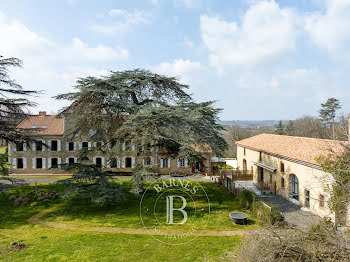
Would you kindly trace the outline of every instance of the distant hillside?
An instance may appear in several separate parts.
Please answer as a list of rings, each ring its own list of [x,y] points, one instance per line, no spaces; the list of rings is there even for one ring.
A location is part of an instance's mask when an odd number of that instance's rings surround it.
[[[278,120],[229,120],[227,121],[219,121],[219,123],[225,126],[229,126],[236,125],[243,127],[271,127],[275,125],[280,121]]]

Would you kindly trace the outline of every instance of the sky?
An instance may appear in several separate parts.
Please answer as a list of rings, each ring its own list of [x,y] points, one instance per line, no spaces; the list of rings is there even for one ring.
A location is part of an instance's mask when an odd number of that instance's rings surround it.
[[[109,71],[117,71],[144,68],[157,73],[178,77],[179,81],[190,86],[189,91],[197,101],[216,100],[215,106],[223,109],[220,115],[221,120],[236,120],[293,119],[306,115],[317,115],[321,104],[331,97],[339,98],[343,107],[339,113],[350,114],[350,0],[145,0],[135,1],[99,0],[33,0],[29,1],[1,0],[0,11],[0,56],[21,58],[24,64],[22,69],[13,69],[11,76],[27,90],[43,90],[42,96],[33,99],[39,104],[32,113],[45,110],[54,114],[68,103],[51,98],[58,94],[74,91],[74,84],[78,77],[109,75]]]

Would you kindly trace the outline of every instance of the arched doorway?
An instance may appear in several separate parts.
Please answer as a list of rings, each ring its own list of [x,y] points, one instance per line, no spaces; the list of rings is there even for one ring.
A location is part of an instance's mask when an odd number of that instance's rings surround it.
[[[299,182],[297,176],[293,174],[292,173],[289,177],[290,190],[290,194],[291,198],[292,198],[299,201]]]
[[[243,159],[243,173],[246,174],[247,174],[247,163],[246,159]]]

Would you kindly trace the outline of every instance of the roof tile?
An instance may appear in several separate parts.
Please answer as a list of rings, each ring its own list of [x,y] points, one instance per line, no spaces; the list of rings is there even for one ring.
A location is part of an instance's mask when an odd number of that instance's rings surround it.
[[[321,139],[314,138],[300,137],[270,134],[262,134],[255,136],[236,142],[237,145],[245,147],[249,147],[257,150],[266,152],[290,158],[317,165],[320,165],[315,159],[320,156],[325,156],[331,154],[340,154],[344,153],[345,149],[348,144],[347,141],[341,141]]]
[[[48,135],[46,136],[52,135],[59,136],[63,135],[63,120],[62,118],[55,115],[33,115],[25,118],[17,127],[17,129],[31,129],[36,128],[41,129],[33,133],[33,135]]]

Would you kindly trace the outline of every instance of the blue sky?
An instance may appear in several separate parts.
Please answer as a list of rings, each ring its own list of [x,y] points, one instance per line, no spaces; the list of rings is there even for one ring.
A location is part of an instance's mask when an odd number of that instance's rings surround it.
[[[190,85],[190,91],[198,101],[217,100],[216,106],[224,108],[220,116],[222,120],[294,119],[306,114],[316,115],[321,103],[331,96],[339,98],[343,106],[342,113],[350,114],[350,73],[350,0],[237,0],[233,1],[203,0],[154,0],[132,1],[94,1],[72,0],[50,1],[24,1],[2,0],[0,8],[0,55],[17,57],[23,60],[25,68],[13,71],[13,77],[27,89],[44,90],[44,94],[35,100],[40,104],[32,111],[45,110],[54,113],[67,103],[52,99],[53,95],[71,91],[77,77],[91,75],[105,75],[110,70],[121,70],[137,68],[146,68],[158,73],[179,77],[180,81]]]

